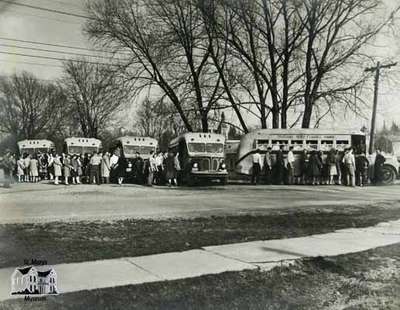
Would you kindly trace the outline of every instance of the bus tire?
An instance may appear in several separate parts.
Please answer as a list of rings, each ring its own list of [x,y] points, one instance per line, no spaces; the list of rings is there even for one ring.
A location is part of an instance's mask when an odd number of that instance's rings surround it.
[[[394,168],[392,166],[388,165],[383,165],[381,172],[382,174],[381,176],[382,184],[386,185],[389,184],[393,184],[396,178],[396,172]]]

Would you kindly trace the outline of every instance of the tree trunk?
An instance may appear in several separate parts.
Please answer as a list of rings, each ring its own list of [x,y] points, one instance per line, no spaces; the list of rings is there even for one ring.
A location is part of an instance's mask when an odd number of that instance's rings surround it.
[[[286,108],[283,108],[282,106],[281,115],[281,127],[282,129],[286,129],[287,127],[287,113]]]
[[[275,107],[273,107],[272,112],[272,128],[279,128],[279,110]]]
[[[208,122],[208,113],[202,113],[201,117],[202,131],[206,133],[209,131]]]
[[[305,99],[305,107],[302,122],[302,128],[309,128],[310,126],[312,113],[313,105],[311,99]]]

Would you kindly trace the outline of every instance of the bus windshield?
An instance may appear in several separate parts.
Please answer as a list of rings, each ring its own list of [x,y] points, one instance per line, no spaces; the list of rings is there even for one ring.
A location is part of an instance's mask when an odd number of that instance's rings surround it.
[[[140,152],[140,147],[137,145],[125,145],[123,146],[124,154],[128,155],[132,155],[136,153],[137,152],[141,153]]]
[[[188,146],[189,152],[200,153],[223,153],[224,147],[225,146],[221,143],[188,143]]]
[[[151,151],[155,151],[155,147],[153,146],[141,146],[140,149],[140,153],[143,154],[150,154]]]
[[[96,146],[84,146],[83,149],[83,153],[93,153],[94,151],[98,151],[98,147]]]
[[[223,153],[224,147],[222,143],[207,143],[206,146],[206,151],[210,153]]]
[[[189,152],[202,153],[206,152],[205,151],[205,143],[188,143],[188,148]]]
[[[71,154],[83,154],[83,148],[80,146],[69,146],[68,149],[68,153]]]

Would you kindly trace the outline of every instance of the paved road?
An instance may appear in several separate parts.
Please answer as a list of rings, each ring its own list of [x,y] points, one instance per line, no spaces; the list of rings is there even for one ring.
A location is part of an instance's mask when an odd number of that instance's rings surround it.
[[[365,206],[375,203],[400,202],[400,185],[381,187],[350,188],[342,186],[262,186],[240,185],[214,186],[197,188],[179,188],[157,187],[150,188],[133,185],[125,185],[121,187],[114,185],[72,185],[68,186],[47,184],[17,184],[11,189],[0,189],[0,223],[31,222],[42,222],[58,220],[108,220],[135,217],[142,218],[190,217],[216,215],[253,213],[292,208],[315,208],[326,207],[339,208],[344,206],[355,205]]]

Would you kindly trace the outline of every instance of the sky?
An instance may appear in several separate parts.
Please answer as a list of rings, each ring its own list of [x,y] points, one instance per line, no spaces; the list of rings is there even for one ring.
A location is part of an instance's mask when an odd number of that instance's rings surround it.
[[[74,14],[85,15],[84,6],[84,1],[78,0],[16,0],[13,5],[0,0],[0,75],[9,75],[16,72],[27,71],[31,72],[41,79],[54,80],[62,76],[61,60],[43,59],[18,55],[3,54],[10,53],[36,55],[66,59],[72,55],[65,53],[78,53],[92,55],[98,55],[95,51],[91,51],[73,48],[84,48],[97,49],[91,46],[81,29],[86,19],[77,17],[58,14],[15,5],[18,3],[69,12]],[[378,37],[368,52],[375,60],[388,61],[399,61],[398,67],[383,73],[381,78],[377,119],[377,126],[381,128],[384,122],[389,126],[394,121],[400,124],[400,34],[397,38],[392,32],[386,31]],[[369,126],[369,119],[363,119],[348,112],[347,117],[338,117],[325,122],[323,127],[334,127],[339,126],[343,127],[360,128],[364,125]],[[64,45],[72,48],[50,46],[20,42],[11,40],[21,40]],[[398,0],[385,0],[388,10],[399,4]],[[372,102],[372,91],[365,94],[366,100]],[[32,47],[39,49],[46,49],[59,52],[48,52],[28,49]],[[373,75],[371,75],[370,84],[372,89],[373,83]],[[366,109],[365,114],[369,116],[371,112]],[[400,17],[398,21],[400,30]],[[226,113],[229,119],[230,113]],[[27,50],[20,47],[27,47]]]

